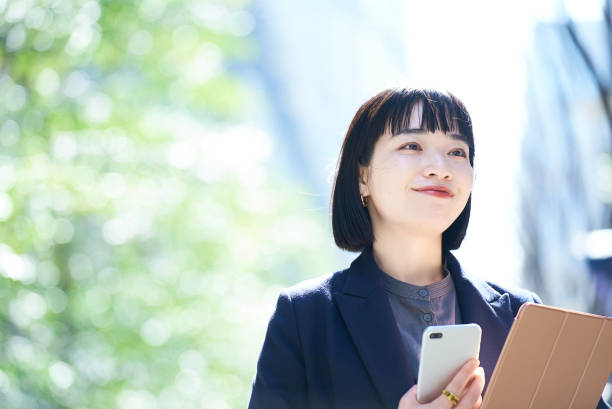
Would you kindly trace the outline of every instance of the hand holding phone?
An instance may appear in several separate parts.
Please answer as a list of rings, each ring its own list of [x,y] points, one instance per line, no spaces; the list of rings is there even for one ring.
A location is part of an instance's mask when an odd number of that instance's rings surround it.
[[[436,326],[427,327],[423,333],[417,385],[417,400],[422,403],[431,401],[441,396],[442,392],[450,383],[466,362],[473,358],[478,360],[481,335],[481,328],[476,324],[462,324],[460,325]],[[450,391],[454,393],[459,393],[462,391]]]
[[[435,399],[428,403],[420,403],[416,397],[418,384],[413,385],[402,397],[399,402],[398,409],[447,409],[451,407],[454,409],[479,409],[482,404],[482,392],[484,388],[485,380],[483,368],[478,367],[479,361],[474,358],[472,358],[463,365],[445,389],[449,391],[455,391],[461,401],[455,405],[450,403],[447,397],[441,394]]]

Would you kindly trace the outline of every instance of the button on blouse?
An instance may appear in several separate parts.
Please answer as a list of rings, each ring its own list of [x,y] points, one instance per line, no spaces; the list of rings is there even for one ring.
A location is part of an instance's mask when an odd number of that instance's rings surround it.
[[[413,373],[416,379],[418,372],[418,367],[420,354],[422,333],[425,328],[432,325],[452,325],[461,323],[460,314],[452,277],[445,263],[443,267],[444,276],[441,280],[425,286],[417,286],[403,282],[383,272],[382,277],[382,282],[385,289],[405,348],[409,356]]]

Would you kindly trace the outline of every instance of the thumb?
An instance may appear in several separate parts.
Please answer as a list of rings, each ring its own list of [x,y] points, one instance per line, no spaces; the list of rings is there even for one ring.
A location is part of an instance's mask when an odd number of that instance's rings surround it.
[[[411,405],[407,407],[412,407],[413,405],[416,401],[416,397],[417,385],[415,384],[401,397],[400,402],[399,409],[400,409],[409,403],[411,404]]]

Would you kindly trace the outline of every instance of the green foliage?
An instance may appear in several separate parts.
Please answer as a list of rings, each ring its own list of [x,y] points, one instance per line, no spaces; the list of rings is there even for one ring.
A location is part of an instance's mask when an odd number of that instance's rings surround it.
[[[243,1],[210,2],[167,0],[124,1],[30,0],[0,0],[0,305],[0,408],[234,408],[245,407],[266,323],[280,286],[326,271],[330,256],[319,251],[331,247],[319,214],[311,210],[314,204],[281,179],[272,179],[268,163],[273,150],[268,136],[245,122],[254,95],[245,81],[228,69],[234,64],[249,64],[257,48],[249,33],[254,23]]]

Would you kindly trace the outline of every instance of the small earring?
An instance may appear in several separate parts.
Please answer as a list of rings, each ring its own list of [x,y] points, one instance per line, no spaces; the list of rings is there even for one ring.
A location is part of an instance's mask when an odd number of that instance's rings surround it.
[[[367,207],[368,205],[368,200],[367,196],[360,195],[361,199],[361,202],[363,207]]]

